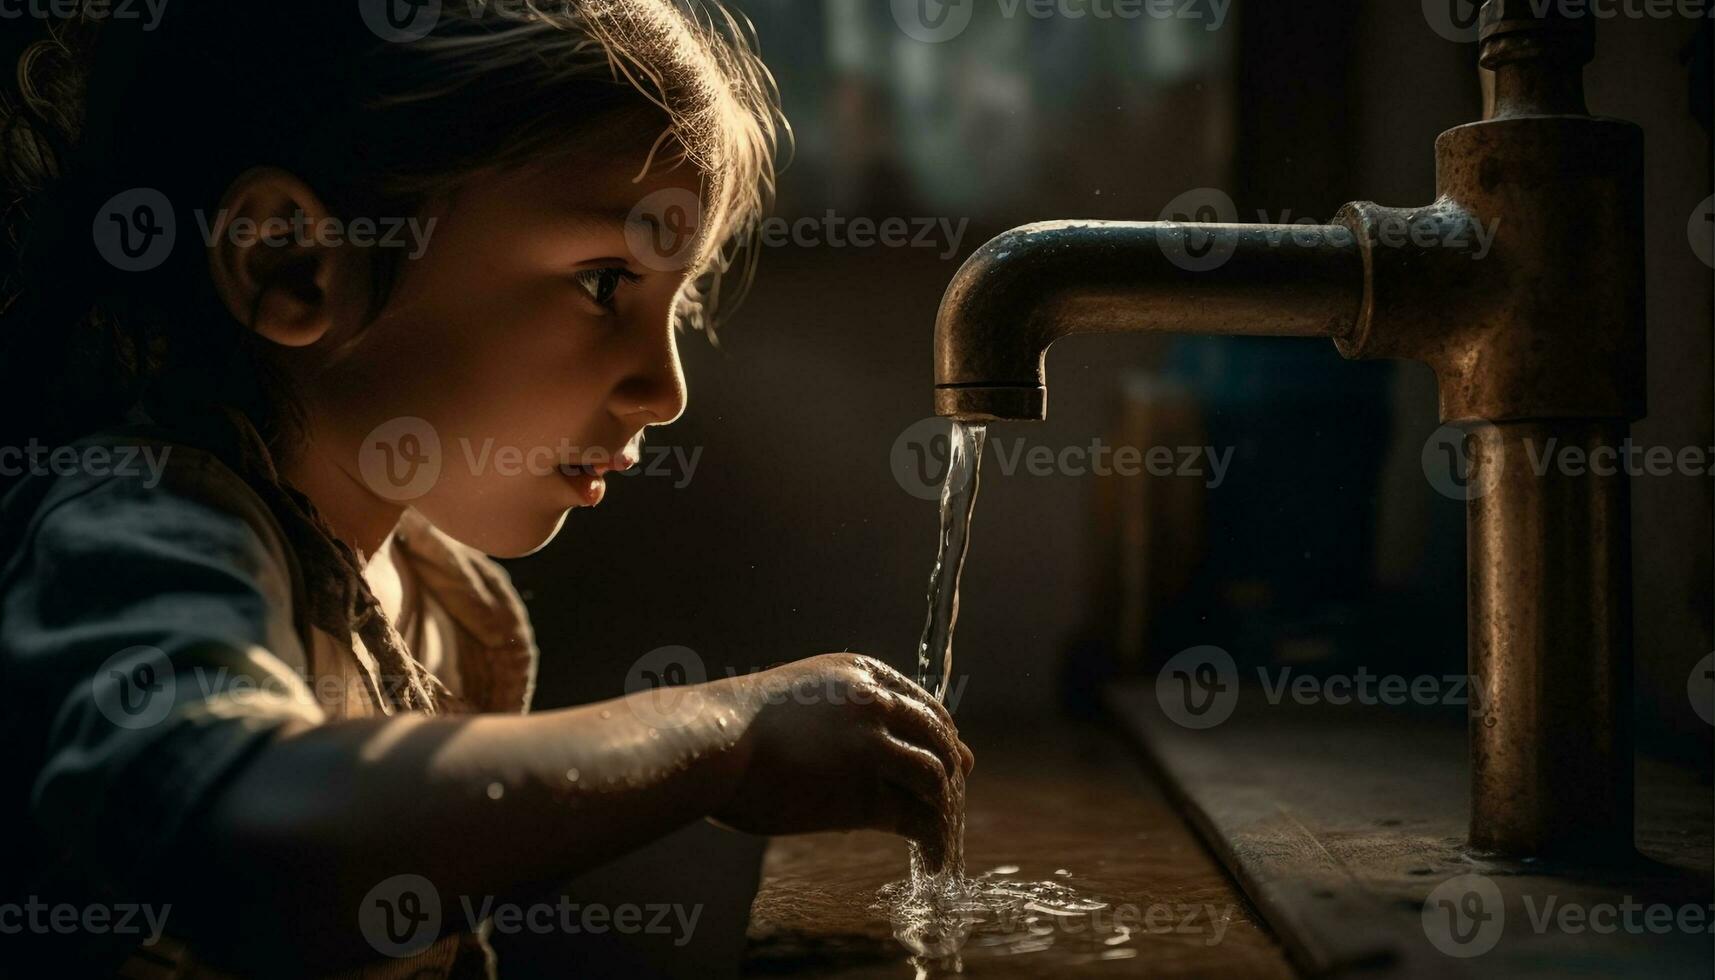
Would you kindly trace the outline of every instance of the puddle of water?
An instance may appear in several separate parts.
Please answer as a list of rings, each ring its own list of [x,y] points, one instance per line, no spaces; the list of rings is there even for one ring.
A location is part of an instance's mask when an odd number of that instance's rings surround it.
[[[1116,959],[1135,955],[1136,950],[1122,949],[1130,940],[1130,928],[1120,917],[1101,914],[1111,908],[1111,903],[1058,882],[1015,880],[1016,866],[1001,866],[969,878],[961,872],[922,877],[914,861],[910,878],[883,886],[872,909],[888,915],[895,938],[913,954],[913,962],[921,975],[961,972],[967,950],[987,956],[1040,953],[1053,949],[1058,941],[1071,940],[1089,959]]]

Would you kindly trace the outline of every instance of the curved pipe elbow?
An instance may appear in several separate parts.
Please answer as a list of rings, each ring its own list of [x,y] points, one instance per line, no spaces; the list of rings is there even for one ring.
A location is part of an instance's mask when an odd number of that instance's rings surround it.
[[[1058,221],[1027,225],[1002,233],[974,253],[955,275],[942,300],[935,332],[936,414],[966,420],[1043,419],[1046,411],[1045,354],[1060,337],[1086,333],[1145,332],[1337,337],[1351,329],[1363,297],[1363,268],[1356,241],[1345,227]]]

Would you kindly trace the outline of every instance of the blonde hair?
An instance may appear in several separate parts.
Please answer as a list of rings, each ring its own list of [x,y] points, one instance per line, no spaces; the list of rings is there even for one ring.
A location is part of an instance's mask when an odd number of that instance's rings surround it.
[[[693,258],[688,300],[680,309],[692,326],[709,328],[734,309],[753,278],[756,255],[754,232],[774,198],[776,157],[791,134],[780,111],[776,83],[755,50],[754,32],[748,21],[719,4],[697,0],[522,0],[502,6],[486,0],[455,16],[420,42],[425,55],[444,70],[431,87],[390,97],[379,105],[392,107],[445,94],[476,73],[516,72],[528,79],[599,79],[626,84],[661,114],[664,124],[649,147],[639,179],[658,168],[668,169],[688,162],[709,179],[703,217],[708,229],[702,252]],[[552,151],[520,132],[517,146],[550,156]],[[720,295],[730,276],[734,287],[723,304]]]
[[[773,77],[756,53],[750,22],[717,3],[685,0],[639,3],[626,0],[521,0],[512,9],[484,4],[481,9],[495,11],[502,26],[484,28],[481,13],[466,24],[423,38],[425,52],[448,70],[438,87],[405,98],[432,98],[435,91],[457,86],[465,72],[522,71],[528,75],[623,80],[662,114],[666,123],[648,150],[639,179],[656,169],[688,162],[710,179],[702,216],[707,228],[703,252],[693,258],[689,301],[680,307],[693,326],[713,328],[716,310],[729,314],[752,282],[757,252],[754,232],[775,198],[775,161],[783,138],[790,139]],[[729,275],[735,287],[723,305],[720,293]]]

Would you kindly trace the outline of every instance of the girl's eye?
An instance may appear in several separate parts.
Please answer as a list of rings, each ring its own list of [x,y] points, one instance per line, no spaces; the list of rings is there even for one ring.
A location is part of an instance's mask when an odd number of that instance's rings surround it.
[[[613,309],[614,297],[622,283],[636,283],[640,277],[622,268],[602,268],[581,271],[575,274],[574,279],[591,297],[600,306],[605,309]]]

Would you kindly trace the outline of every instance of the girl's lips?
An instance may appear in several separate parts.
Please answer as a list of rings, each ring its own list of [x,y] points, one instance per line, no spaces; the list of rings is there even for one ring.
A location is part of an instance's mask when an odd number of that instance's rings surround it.
[[[603,454],[600,461],[588,464],[573,462],[561,463],[559,471],[578,493],[583,506],[597,506],[605,496],[605,476],[611,472],[624,472],[637,464],[636,456],[629,452],[611,455]]]
[[[598,475],[604,475],[609,472],[624,472],[629,470],[637,464],[637,458],[630,453],[622,453],[612,457],[608,462],[597,464],[589,468],[594,470]]]
[[[577,493],[583,506],[593,507],[598,505],[605,496],[605,478],[601,472],[597,472],[595,467],[562,466],[560,470],[563,476]]]
[[[568,462],[560,464],[561,471],[569,473],[575,472],[590,473],[600,476],[612,472],[624,472],[637,465],[637,458],[630,452],[616,455],[603,455],[598,462],[590,463]]]

